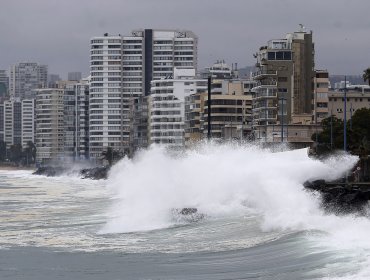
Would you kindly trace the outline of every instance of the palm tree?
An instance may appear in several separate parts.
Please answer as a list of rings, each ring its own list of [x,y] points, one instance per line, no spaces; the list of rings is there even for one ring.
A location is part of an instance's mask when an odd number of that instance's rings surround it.
[[[363,77],[363,79],[365,82],[368,81],[370,87],[370,68],[367,68],[367,69],[362,72],[364,72]]]
[[[119,151],[115,150],[114,150],[110,147],[109,147],[104,151],[102,153],[102,159],[108,161],[109,166],[112,166],[113,162],[119,160],[123,155]]]

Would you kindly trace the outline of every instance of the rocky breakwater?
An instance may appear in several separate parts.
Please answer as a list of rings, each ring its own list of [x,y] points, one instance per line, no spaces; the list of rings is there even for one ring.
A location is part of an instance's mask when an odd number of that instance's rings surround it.
[[[41,175],[49,177],[54,177],[58,176],[74,174],[75,177],[77,173],[83,179],[92,179],[94,180],[107,179],[109,170],[110,168],[109,166],[105,166],[89,168],[80,169],[72,168],[73,169],[63,167],[51,166],[42,166],[44,167],[40,167],[32,174],[35,175]]]
[[[360,213],[364,212],[364,208],[368,203],[370,199],[370,182],[327,182],[324,180],[317,180],[310,182],[305,182],[304,187],[309,190],[314,191],[321,193],[323,206],[326,210],[333,211],[339,213],[360,212]]]
[[[49,166],[42,166],[44,167],[39,167],[36,171],[31,174],[36,175],[41,175],[49,177],[61,176],[63,174],[67,171],[67,169],[63,167]]]
[[[101,179],[107,179],[109,170],[110,169],[109,166],[101,166],[103,167],[98,167],[82,169],[80,172],[81,178],[86,179],[100,180]]]

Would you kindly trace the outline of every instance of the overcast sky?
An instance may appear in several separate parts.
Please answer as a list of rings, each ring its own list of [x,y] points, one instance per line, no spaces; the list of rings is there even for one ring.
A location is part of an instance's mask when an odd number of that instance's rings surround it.
[[[283,38],[287,32],[297,31],[299,22],[304,24],[307,30],[313,30],[314,39],[316,46],[316,69],[328,69],[331,74],[360,74],[365,68],[370,67],[370,0],[215,0],[36,0],[0,0],[0,69],[7,69],[12,64],[24,61],[33,61],[49,65],[49,73],[60,74],[64,79],[68,71],[80,71],[88,75],[89,67],[89,38],[105,33],[129,35],[131,30],[143,28],[186,29],[191,30],[199,36],[198,54],[200,67],[208,66],[218,59],[223,59],[229,64],[237,62],[240,67],[255,64],[253,53],[270,39]]]

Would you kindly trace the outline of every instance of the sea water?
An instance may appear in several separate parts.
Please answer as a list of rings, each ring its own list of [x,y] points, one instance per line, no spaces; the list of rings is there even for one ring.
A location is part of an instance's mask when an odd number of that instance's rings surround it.
[[[339,216],[322,210],[320,195],[304,190],[302,184],[307,180],[340,178],[356,164],[357,158],[349,155],[340,154],[323,161],[308,158],[307,149],[273,151],[253,146],[204,144],[187,151],[175,152],[156,146],[142,151],[133,159],[123,159],[111,169],[108,180],[95,181],[66,176],[52,178],[32,175],[29,171],[0,171],[0,279],[359,279],[370,279],[370,243],[370,222],[367,216],[343,215]],[[202,219],[184,219],[175,215],[173,209],[196,208]]]

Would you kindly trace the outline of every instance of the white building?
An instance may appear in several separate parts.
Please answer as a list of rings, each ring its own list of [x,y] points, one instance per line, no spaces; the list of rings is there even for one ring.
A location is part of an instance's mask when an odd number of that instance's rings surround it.
[[[133,31],[130,36],[111,36],[107,34],[101,37],[95,37],[91,39],[91,66],[90,71],[91,75],[90,100],[90,127],[89,131],[90,141],[90,157],[97,159],[108,146],[125,153],[130,153],[131,133],[131,99],[150,94],[151,81],[174,75],[174,67],[181,68],[197,68],[197,37],[191,31],[158,30],[146,29]]]
[[[28,142],[30,142],[34,143],[35,141],[35,99],[25,99],[21,101],[22,114],[21,117],[22,119],[21,136],[22,147],[25,148],[28,146]]]
[[[21,101],[17,100],[5,100],[4,103],[4,140],[6,143],[8,149],[11,145],[22,144],[22,132],[21,134],[22,126],[22,105]]]
[[[34,108],[34,104],[35,104],[33,99],[25,99],[21,101],[18,99],[12,99],[10,100],[6,100],[0,109],[0,113],[2,112],[1,118],[3,123],[0,128],[0,133],[4,136],[0,136],[0,140],[2,140],[6,142],[8,148],[12,145],[20,145],[26,149],[28,141],[34,142],[35,128]]]
[[[89,111],[90,120],[89,127],[90,151],[90,157],[97,158],[101,156],[101,154],[108,146],[114,149],[121,149],[124,145],[123,141],[122,106],[122,85],[121,81],[122,77],[122,36],[108,36],[106,33],[103,37],[94,37],[91,41],[91,54],[90,59],[91,65],[90,67],[91,79],[89,101],[90,106]]]
[[[36,90],[36,135],[35,140],[37,152],[36,155],[36,163],[46,163],[61,160],[64,156],[64,99],[63,101],[64,93],[64,89],[50,88],[40,89]]]
[[[174,69],[174,77],[170,78],[152,81],[151,94],[149,98],[149,137],[150,143],[163,144],[174,147],[183,147],[185,143],[185,97],[198,92],[204,92],[207,88],[207,80],[201,79],[195,79],[195,69]]]
[[[4,129],[5,125],[4,118],[4,104],[2,103],[0,103],[0,142],[3,141],[4,141]]]
[[[18,98],[22,99],[27,98],[33,98],[33,91],[34,89],[46,87],[47,85],[48,70],[46,65],[40,65],[36,63],[19,63],[14,65],[10,67],[9,88],[10,96],[13,98]]]
[[[64,95],[64,154],[66,158],[77,160],[83,160],[88,158],[88,151],[89,143],[88,139],[89,119],[89,79],[84,79],[79,82],[71,83],[66,85]]]

